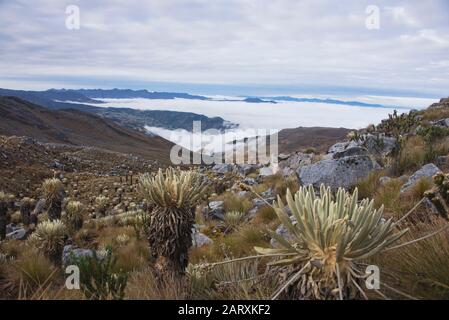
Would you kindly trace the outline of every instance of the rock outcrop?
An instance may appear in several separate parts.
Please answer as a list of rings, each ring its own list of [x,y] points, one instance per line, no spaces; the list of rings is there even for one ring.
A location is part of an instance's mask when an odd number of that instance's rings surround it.
[[[378,164],[368,156],[363,155],[361,156],[350,156],[337,159],[330,159],[322,160],[313,164],[302,167],[297,170],[297,174],[300,181],[303,185],[313,185],[314,187],[318,187],[322,184],[329,186],[334,190],[338,189],[340,187],[348,188],[352,186],[360,179],[364,178],[372,171],[379,168]]]
[[[401,188],[400,192],[402,193],[405,192],[414,186],[419,180],[423,178],[427,178],[431,179],[433,175],[434,175],[441,170],[436,166],[432,163],[430,163],[423,166],[412,175],[408,180]]]

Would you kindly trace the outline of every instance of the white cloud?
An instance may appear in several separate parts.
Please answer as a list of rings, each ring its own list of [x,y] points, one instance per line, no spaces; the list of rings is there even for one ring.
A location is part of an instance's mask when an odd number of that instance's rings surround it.
[[[277,1],[249,0],[206,0],[136,1],[91,1],[83,0],[61,1],[39,0],[31,2],[14,0],[0,2],[0,85],[23,79],[23,85],[28,85],[27,78],[46,83],[58,83],[62,86],[74,86],[73,78],[77,78],[77,86],[101,85],[107,80],[123,88],[131,80],[193,83],[240,84],[252,84],[286,86],[329,86],[393,88],[433,93],[446,92],[449,82],[446,71],[430,67],[431,62],[447,60],[449,26],[446,15],[448,6],[445,0],[421,1],[378,0],[381,10],[381,30],[371,31],[365,28],[366,8],[372,1],[351,0],[337,3],[331,0]],[[77,31],[65,29],[65,7],[69,4],[79,5],[81,13],[81,29]],[[441,78],[441,82],[429,82],[429,78]]]

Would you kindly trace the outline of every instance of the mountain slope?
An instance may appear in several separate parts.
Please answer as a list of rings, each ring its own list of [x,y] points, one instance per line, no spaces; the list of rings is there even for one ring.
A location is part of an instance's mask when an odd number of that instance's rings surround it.
[[[133,129],[142,130],[145,126],[162,127],[168,129],[184,129],[188,131],[192,131],[192,125],[193,121],[201,121],[202,130],[213,129],[223,130],[229,127],[235,127],[236,125],[232,124],[220,117],[216,117],[210,118],[196,113],[158,110],[137,110],[129,108],[106,108],[83,104],[81,103],[103,103],[99,100],[94,100],[84,95],[85,92],[93,92],[92,97],[114,96],[115,90],[60,90],[52,89],[45,91],[29,91],[4,89],[0,88],[0,96],[13,96],[31,102],[49,109],[75,109],[80,111],[92,113],[111,119],[120,125]],[[116,90],[125,96],[130,91],[129,95],[137,94],[137,98],[140,91],[126,90]],[[173,99],[176,97],[182,97],[187,94],[170,94],[163,99]],[[191,100],[196,96],[189,95]],[[160,93],[150,93],[155,95]],[[147,93],[149,91],[141,90]]]
[[[309,148],[313,148],[319,152],[327,152],[328,148],[335,143],[346,138],[347,134],[352,130],[344,128],[311,127],[297,127],[299,128],[285,129],[281,130],[278,134],[279,148],[279,152],[284,153],[288,153],[298,151],[304,151]]]
[[[169,158],[169,151],[173,144],[159,137],[151,137],[135,130],[124,128],[107,119],[102,118],[96,115],[76,110],[50,110],[15,97],[0,97],[0,134],[9,136],[15,135],[32,137],[41,141],[77,145],[90,146],[123,153],[129,153],[147,158],[167,162]]]

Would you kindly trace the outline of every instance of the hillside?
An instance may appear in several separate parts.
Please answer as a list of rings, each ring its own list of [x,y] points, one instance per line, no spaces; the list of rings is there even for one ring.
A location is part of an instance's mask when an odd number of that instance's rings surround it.
[[[153,99],[169,99],[180,98],[193,99],[194,96],[186,95],[188,94],[150,93],[145,90],[138,91],[128,90],[60,90],[52,89],[45,91],[32,91],[4,89],[0,88],[0,96],[11,96],[16,97],[49,109],[54,109],[58,110],[71,109],[92,113],[112,120],[118,124],[123,126],[141,131],[145,125],[170,129],[182,129],[192,131],[192,121],[201,121],[203,130],[212,129],[222,130],[237,125],[231,123],[220,117],[214,117],[210,118],[204,115],[188,112],[183,112],[160,110],[137,110],[129,108],[109,108],[84,104],[82,103],[93,103],[101,105],[102,101],[90,99],[93,98],[112,98],[116,97],[127,98],[140,98],[145,97],[142,92],[148,93]],[[84,94],[90,94],[91,96],[87,96]]]
[[[0,134],[10,136],[15,135],[32,137],[43,142],[61,143],[79,146],[91,146],[117,152],[134,154],[149,159],[156,159],[164,162],[168,161],[171,143],[159,137],[152,137],[131,129],[124,128],[107,119],[88,113],[76,110],[50,110],[15,97],[0,97]]]
[[[299,151],[304,151],[307,149],[312,148],[319,153],[326,152],[330,146],[340,140],[344,140],[351,130],[344,128],[307,127],[297,127],[299,128],[285,129],[280,131],[278,136],[279,142],[279,152],[284,153]]]

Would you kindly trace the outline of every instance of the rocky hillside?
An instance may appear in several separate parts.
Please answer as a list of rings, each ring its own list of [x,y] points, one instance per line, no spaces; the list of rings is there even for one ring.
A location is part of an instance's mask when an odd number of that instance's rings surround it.
[[[32,137],[42,142],[47,142],[94,147],[117,152],[137,155],[149,159],[167,162],[169,158],[169,150],[173,144],[159,137],[151,137],[140,132],[122,127],[107,119],[88,113],[76,110],[50,110],[15,97],[0,97],[0,134],[10,136],[14,135]]]

